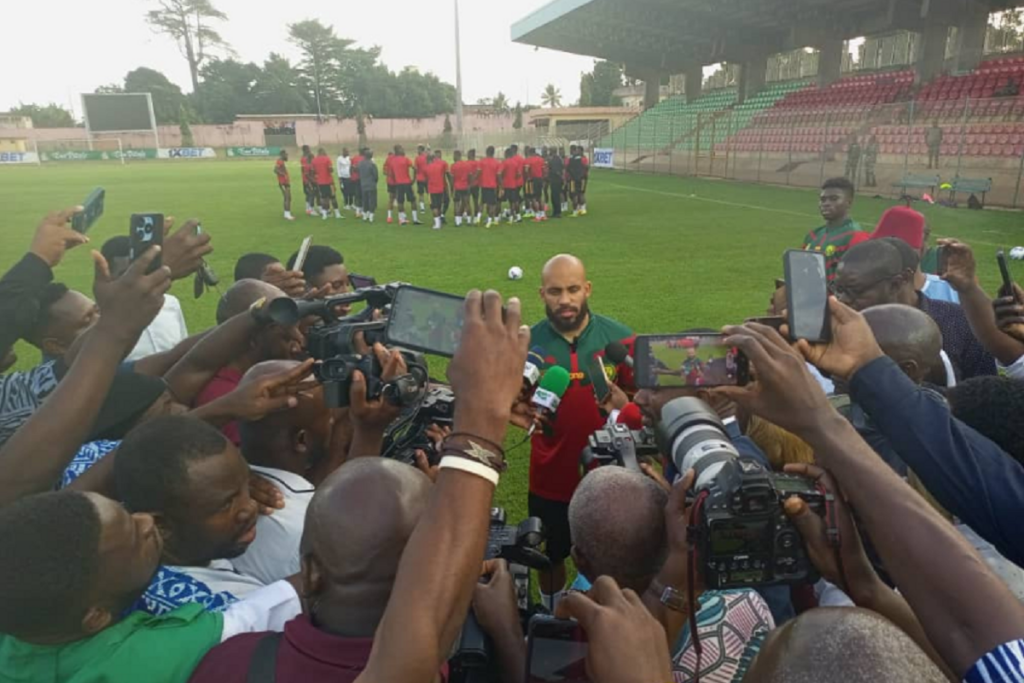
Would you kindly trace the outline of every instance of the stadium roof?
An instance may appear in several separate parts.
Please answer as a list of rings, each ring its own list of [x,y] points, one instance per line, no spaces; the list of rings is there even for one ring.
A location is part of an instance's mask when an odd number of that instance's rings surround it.
[[[554,0],[511,26],[511,40],[545,48],[606,59],[635,68],[650,68],[677,74],[688,66],[709,64],[721,61],[741,62],[790,49],[823,44],[828,39],[845,39],[900,29],[922,30],[926,19],[955,26],[963,12],[965,2],[980,4],[980,0]]]

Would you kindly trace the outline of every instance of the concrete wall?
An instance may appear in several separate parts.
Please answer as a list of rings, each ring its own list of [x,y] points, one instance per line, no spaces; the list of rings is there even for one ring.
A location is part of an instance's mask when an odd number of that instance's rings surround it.
[[[195,146],[201,147],[260,146],[265,144],[262,122],[246,122],[229,125],[195,125],[191,127]],[[27,141],[37,141],[41,143],[68,140],[88,140],[85,128],[0,128],[0,138],[23,139]],[[156,146],[152,133],[122,133],[114,134],[95,135],[94,140],[120,138],[123,148],[150,148]],[[159,143],[161,147],[177,147],[182,146],[181,134],[178,126],[158,126]]]

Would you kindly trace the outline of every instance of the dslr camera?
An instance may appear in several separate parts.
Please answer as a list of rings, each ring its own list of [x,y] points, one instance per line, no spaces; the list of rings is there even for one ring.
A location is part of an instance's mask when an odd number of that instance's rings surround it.
[[[409,464],[415,464],[415,451],[422,450],[427,454],[428,462],[435,466],[440,460],[433,441],[426,433],[427,428],[432,424],[451,427],[454,423],[455,395],[448,386],[430,386],[421,402],[410,407],[408,411],[388,427],[385,433],[382,455]]]
[[[783,503],[793,495],[802,498],[815,513],[825,516],[827,495],[806,478],[770,472],[754,459],[741,457],[728,436],[721,420],[708,405],[696,398],[676,398],[665,405],[655,434],[662,453],[670,454],[677,471],[695,470],[694,491],[697,497],[693,522],[694,542],[707,589],[738,588],[779,583],[796,583],[816,576],[801,537],[783,511]]]
[[[660,455],[653,430],[646,428],[642,430],[630,430],[628,426],[621,424],[616,424],[596,431],[588,437],[588,446],[582,451],[580,461],[585,471],[594,466],[615,465],[640,472],[639,459]]]

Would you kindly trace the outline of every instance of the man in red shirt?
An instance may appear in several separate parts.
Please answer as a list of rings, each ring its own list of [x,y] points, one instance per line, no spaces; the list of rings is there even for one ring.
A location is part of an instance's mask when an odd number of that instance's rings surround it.
[[[417,156],[415,160],[417,188],[419,203],[419,211],[425,211],[424,196],[428,189],[427,184],[427,167],[432,162],[423,145],[417,146]]]
[[[477,182],[479,183],[481,194],[481,199],[488,215],[486,227],[490,228],[497,217],[497,195],[499,183],[500,162],[495,157],[495,149],[492,145],[486,149],[486,156],[478,162]]]
[[[282,192],[284,204],[284,218],[293,222],[294,218],[291,213],[291,201],[290,178],[286,163],[288,160],[288,154],[286,150],[282,149],[278,159],[275,163],[274,172],[278,182],[280,191]]]
[[[355,190],[355,209],[357,218],[362,218],[362,195],[360,183],[360,176],[358,170],[359,165],[364,159],[364,150],[360,148],[352,159],[352,163],[350,177],[352,183]]]
[[[469,206],[469,198],[471,178],[473,171],[473,163],[462,159],[462,150],[454,150],[454,160],[451,168],[452,184],[454,192],[455,210],[455,226],[461,226],[464,221],[470,225]]]
[[[342,218],[337,202],[333,174],[333,165],[324,148],[320,147],[317,155],[312,162],[314,178],[318,187],[322,218],[327,221],[329,208],[333,208],[335,218],[340,219]]]
[[[382,165],[383,172],[386,182],[388,196],[387,221],[389,224],[393,222],[393,212],[395,201],[395,186],[394,179],[391,167],[393,156],[393,152],[388,152],[385,160]]]
[[[509,222],[521,222],[520,210],[521,206],[521,169],[515,157],[516,146],[512,145],[505,153],[506,158],[501,168],[503,190],[505,198],[509,204]]]
[[[434,229],[439,230],[442,226],[442,219],[445,195],[447,191],[450,179],[449,172],[449,165],[443,160],[441,150],[436,150],[432,161],[426,168],[427,187],[431,200],[431,207],[434,217]]]
[[[412,187],[413,172],[415,165],[413,161],[407,157],[403,146],[396,144],[394,155],[391,162],[391,171],[394,177],[395,187],[395,193],[399,214],[399,224],[405,226],[408,222],[405,211],[405,201],[408,200],[412,212],[413,224],[421,225],[419,219]]]
[[[538,154],[537,149],[530,147],[528,151],[528,156],[525,162],[526,166],[526,172],[529,176],[530,190],[529,199],[535,222],[546,221],[543,197],[544,191],[545,163],[544,158]]]
[[[480,186],[479,181],[480,163],[476,156],[476,151],[474,147],[467,152],[467,161],[471,165],[470,190],[470,196],[472,199],[472,209],[473,223],[479,225],[481,222],[482,216],[480,208]]]

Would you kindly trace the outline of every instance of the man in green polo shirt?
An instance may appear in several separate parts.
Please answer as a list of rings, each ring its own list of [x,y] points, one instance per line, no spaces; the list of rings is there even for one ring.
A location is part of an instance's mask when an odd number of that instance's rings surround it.
[[[591,434],[606,423],[596,401],[589,373],[590,361],[594,356],[603,357],[608,343],[626,341],[632,334],[629,328],[611,319],[590,312],[589,301],[592,289],[582,262],[576,256],[561,254],[550,259],[544,267],[540,294],[548,317],[531,328],[531,348],[542,350],[548,366],[560,365],[570,373],[571,382],[549,424],[535,432],[531,445],[529,497],[529,515],[542,519],[547,535],[547,554],[552,563],[552,571],[540,573],[542,595],[550,605],[566,586],[565,561],[571,549],[567,507],[580,480],[580,456]]]
[[[835,277],[836,269],[846,251],[869,238],[869,234],[856,222],[848,216],[854,199],[854,187],[849,179],[840,177],[826,180],[822,186],[819,198],[819,211],[826,221],[824,225],[813,230],[804,238],[802,249],[825,253],[827,276],[830,283]]]

